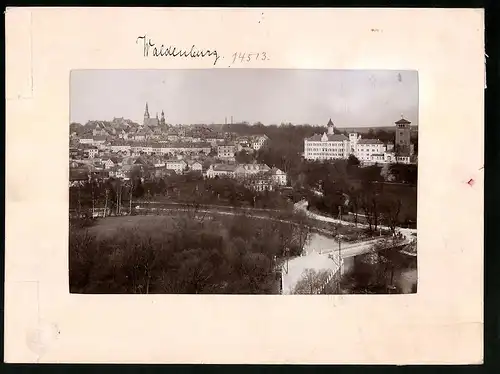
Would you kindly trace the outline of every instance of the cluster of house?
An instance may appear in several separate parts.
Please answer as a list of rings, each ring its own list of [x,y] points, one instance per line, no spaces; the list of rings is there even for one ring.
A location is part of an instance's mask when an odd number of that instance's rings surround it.
[[[74,148],[80,149],[82,154],[86,158],[94,158],[105,152],[119,153],[124,156],[132,156],[142,154],[168,155],[201,154],[207,155],[212,152],[219,158],[230,161],[234,161],[235,153],[244,150],[251,153],[257,151],[262,148],[268,139],[267,135],[240,136],[227,132],[214,131],[213,127],[201,126],[174,126],[166,124],[164,112],[161,112],[161,118],[151,118],[147,102],[146,104],[143,123],[139,124],[124,118],[115,118],[111,121],[89,121],[86,125],[70,129],[70,139]]]
[[[122,157],[116,156],[81,160],[70,160],[70,187],[80,185],[87,181],[92,177],[98,179],[116,178],[128,181],[134,171],[139,171],[143,179],[165,178],[174,174],[182,174],[188,172],[200,173],[204,178],[229,178],[238,180],[248,187],[258,191],[272,191],[278,187],[287,185],[287,175],[279,169],[262,164],[209,163],[191,159],[172,159],[166,160],[155,157],[149,157],[144,155],[137,157],[132,156]]]
[[[198,172],[208,178],[221,177],[242,178],[253,188],[260,191],[274,189],[275,186],[286,185],[286,174],[280,170],[263,165],[239,165],[235,163],[236,153],[242,151],[252,153],[261,149],[269,139],[266,135],[237,136],[235,133],[215,131],[211,126],[174,126],[166,124],[164,112],[161,112],[161,117],[151,117],[146,103],[143,123],[139,124],[123,118],[115,118],[111,121],[90,121],[83,126],[77,124],[70,126],[70,185],[82,183],[90,177],[129,179],[132,171],[139,168],[144,178],[164,177],[173,173]]]
[[[321,134],[317,134],[304,140],[304,158],[308,160],[320,160],[347,159],[350,155],[354,155],[362,164],[384,164],[399,163],[408,164],[416,162],[416,157],[414,153],[414,145],[410,142],[411,122],[403,118],[396,122],[395,143],[390,143],[384,144],[381,140],[375,139],[363,139],[362,136],[356,133],[349,133],[348,136],[336,133],[331,118],[327,125],[327,132]]]
[[[275,167],[271,168],[264,164],[251,163],[253,164],[215,164],[211,165],[206,172],[206,177],[208,178],[223,177],[236,179],[241,181],[248,187],[258,191],[271,191],[279,187],[286,186],[288,181],[286,173]]]
[[[185,155],[195,156],[198,155],[203,155],[207,156],[211,153],[222,160],[234,161],[236,153],[242,151],[252,153],[262,148],[268,139],[267,135],[258,135],[250,137],[235,137],[229,140],[221,136],[213,137],[203,137],[183,136],[176,133],[175,140],[169,139],[169,135],[159,139],[148,139],[143,141],[118,139],[110,135],[106,136],[99,135],[85,136],[77,138],[73,138],[70,156],[79,154],[83,158],[90,159],[109,152],[126,156],[136,156],[144,154],[151,155],[168,155],[172,156]]]
[[[171,142],[167,141],[145,142],[126,141],[106,138],[94,137],[90,139],[80,138],[77,143],[74,142],[70,148],[70,157],[79,157],[87,159],[91,159],[108,154],[127,156],[151,155],[176,157],[177,156],[203,157],[211,154],[221,160],[230,161],[235,161],[235,156],[237,152],[244,151],[252,153],[261,148],[269,138],[265,135],[255,137],[255,142],[248,146],[247,136],[242,139],[237,138],[233,141],[223,141],[214,144],[206,141],[195,142],[191,141]]]

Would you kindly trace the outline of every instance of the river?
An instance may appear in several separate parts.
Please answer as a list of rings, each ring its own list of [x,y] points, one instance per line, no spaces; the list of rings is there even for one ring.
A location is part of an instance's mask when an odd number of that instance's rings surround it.
[[[402,293],[411,293],[416,287],[418,279],[416,265],[416,261],[401,253],[401,257],[404,258],[400,263],[394,273],[394,284],[400,289]],[[319,254],[324,256],[328,254],[333,255],[335,261],[338,257],[338,241],[332,238],[316,233],[312,233],[304,248],[304,256],[315,256]],[[342,273],[347,275],[352,269],[356,258],[366,251],[366,247],[355,244],[341,243],[341,255],[343,260],[342,265]]]

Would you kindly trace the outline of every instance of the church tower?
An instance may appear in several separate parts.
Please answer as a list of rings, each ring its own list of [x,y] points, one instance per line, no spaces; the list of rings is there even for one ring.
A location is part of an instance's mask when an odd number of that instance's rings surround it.
[[[328,133],[327,131],[328,135],[333,135],[334,133],[334,125],[330,117],[328,124],[327,125]]]
[[[150,117],[149,111],[148,108],[148,103],[146,102],[145,110],[144,115],[144,121],[143,125],[147,125],[149,121]]]
[[[162,110],[161,114],[160,125],[165,126],[165,120],[164,111]]]

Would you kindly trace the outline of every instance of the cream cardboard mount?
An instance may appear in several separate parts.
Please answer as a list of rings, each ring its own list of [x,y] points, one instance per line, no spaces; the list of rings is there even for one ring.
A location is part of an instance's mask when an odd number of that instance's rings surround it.
[[[7,102],[6,201],[5,354],[6,362],[243,363],[477,364],[483,361],[483,176],[484,12],[479,9],[170,9],[9,8],[6,12],[6,98]],[[419,102],[418,251],[419,283],[416,295],[287,296],[75,295],[68,291],[68,163],[69,79],[72,69],[140,69],[278,68],[283,69],[370,69],[417,70],[419,74]],[[147,57],[137,38],[146,35],[157,45],[174,46],[197,58],[179,56]],[[249,60],[237,58],[241,54],[254,54]]]

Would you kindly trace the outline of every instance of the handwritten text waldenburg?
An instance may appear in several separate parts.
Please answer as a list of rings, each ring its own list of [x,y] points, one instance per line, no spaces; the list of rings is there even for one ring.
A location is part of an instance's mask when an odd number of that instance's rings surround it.
[[[218,55],[217,50],[207,50],[209,49],[201,50],[196,48],[194,44],[192,45],[190,49],[183,49],[172,46],[159,45],[155,43],[148,37],[145,35],[143,36],[139,36],[136,40],[136,44],[142,43],[143,49],[143,53],[144,57],[175,57],[194,58],[198,58],[213,57],[214,59],[213,65],[216,65],[217,61],[222,57]]]

